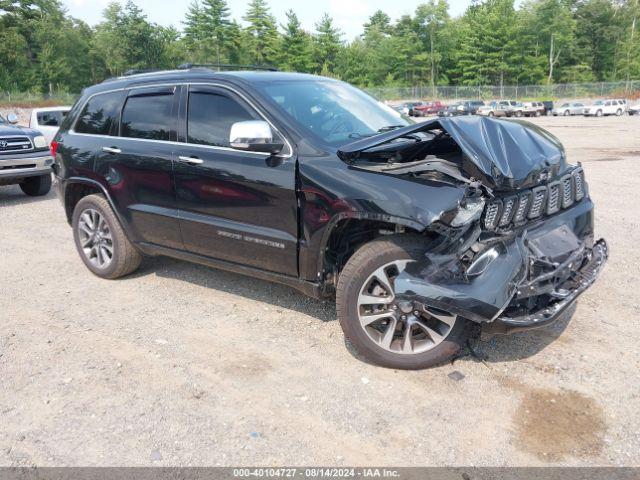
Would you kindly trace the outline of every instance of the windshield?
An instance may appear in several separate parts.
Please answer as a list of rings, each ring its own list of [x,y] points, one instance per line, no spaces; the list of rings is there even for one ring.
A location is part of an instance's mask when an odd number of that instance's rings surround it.
[[[594,102],[594,105],[603,105],[604,103],[605,102],[601,100],[597,100],[599,101]]]
[[[329,80],[271,82],[257,85],[263,92],[281,106],[284,111],[307,129],[329,144],[337,146],[393,128],[408,125],[412,123],[398,112],[371,97],[360,90],[342,82]]]

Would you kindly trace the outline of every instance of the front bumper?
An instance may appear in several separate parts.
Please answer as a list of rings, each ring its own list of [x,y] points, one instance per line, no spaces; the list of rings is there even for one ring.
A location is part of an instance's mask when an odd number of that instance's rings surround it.
[[[396,295],[431,308],[445,311],[478,323],[495,333],[506,333],[549,324],[555,320],[596,280],[608,257],[608,249],[605,240],[593,241],[593,204],[586,198],[572,208],[506,235],[478,239],[475,244],[477,253],[470,259],[461,258],[469,246],[461,250],[459,244],[436,253],[432,252],[422,260],[409,264],[395,280]]]
[[[0,155],[0,182],[20,178],[43,175],[52,171],[53,159],[48,151],[42,151],[40,152],[32,152],[24,154],[6,155]]]
[[[571,280],[567,284],[558,286],[552,292],[559,300],[542,308],[520,316],[510,316],[504,315],[499,317],[493,322],[484,327],[487,333],[507,334],[545,326],[553,323],[560,318],[565,311],[574,303],[576,299],[594,283],[602,270],[608,258],[608,245],[604,239],[599,239],[590,251],[586,252],[586,257],[580,268],[571,271]],[[568,261],[557,270],[566,269]],[[535,283],[541,283],[536,281],[530,288],[535,288]]]

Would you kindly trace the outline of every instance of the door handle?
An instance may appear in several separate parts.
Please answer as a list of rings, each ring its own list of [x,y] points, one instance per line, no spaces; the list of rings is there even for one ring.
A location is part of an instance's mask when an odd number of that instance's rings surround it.
[[[102,147],[102,150],[107,153],[116,154],[120,154],[121,152],[122,151],[118,148],[114,147]]]
[[[179,156],[178,159],[182,162],[194,165],[198,165],[204,163],[204,161],[203,160],[196,157]]]

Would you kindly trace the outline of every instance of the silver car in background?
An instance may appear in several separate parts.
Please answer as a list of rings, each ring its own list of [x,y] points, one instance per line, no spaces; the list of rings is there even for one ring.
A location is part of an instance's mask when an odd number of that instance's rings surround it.
[[[579,115],[583,115],[586,106],[582,103],[578,102],[573,102],[569,103],[565,103],[559,106],[554,108],[552,112],[553,116],[562,116]]]

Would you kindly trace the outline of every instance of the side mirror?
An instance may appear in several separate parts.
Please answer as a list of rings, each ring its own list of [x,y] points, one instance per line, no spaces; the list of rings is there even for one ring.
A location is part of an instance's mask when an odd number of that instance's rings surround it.
[[[274,155],[282,151],[285,144],[281,141],[273,138],[273,133],[270,126],[266,121],[254,120],[234,123],[231,128],[229,141],[232,148],[239,150],[268,153]]]
[[[19,120],[16,114],[15,113],[11,113],[7,115],[7,121],[11,124],[17,124]]]

